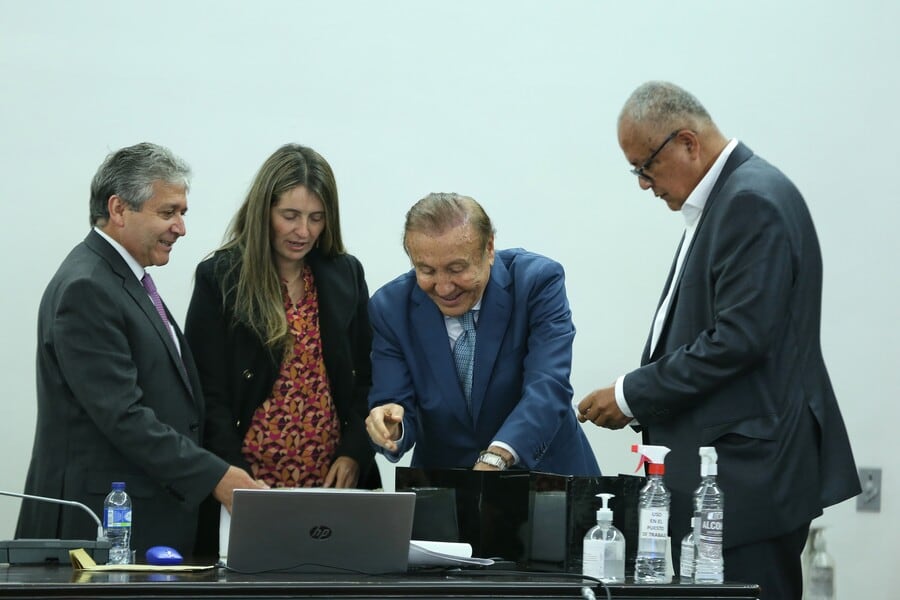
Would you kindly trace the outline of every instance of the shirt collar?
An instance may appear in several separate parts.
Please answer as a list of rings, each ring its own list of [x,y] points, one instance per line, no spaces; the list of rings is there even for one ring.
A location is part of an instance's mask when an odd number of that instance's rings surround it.
[[[137,279],[141,281],[145,273],[145,270],[131,254],[119,243],[96,226],[92,229],[103,238],[116,250],[126,263]]]
[[[470,310],[475,312],[474,316],[477,323],[477,318],[479,313],[482,302],[483,296]],[[445,321],[457,321],[461,317],[443,315]]]
[[[696,225],[702,213],[710,193],[721,173],[728,158],[739,142],[736,138],[732,138],[719,155],[709,170],[689,195],[681,209],[687,227],[692,228]]]

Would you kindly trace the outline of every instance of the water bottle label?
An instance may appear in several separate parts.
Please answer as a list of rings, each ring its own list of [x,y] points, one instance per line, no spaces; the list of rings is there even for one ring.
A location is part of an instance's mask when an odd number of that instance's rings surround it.
[[[718,559],[721,557],[723,537],[723,511],[704,511],[700,513],[699,530],[695,536],[697,548],[698,556],[711,559]]]
[[[661,508],[644,508],[640,510],[639,525],[639,534],[638,551],[645,553],[665,555],[665,551],[668,534],[668,510]]]
[[[668,511],[661,508],[647,508],[640,511],[639,529],[641,537],[661,539],[666,540],[668,533]]]
[[[106,527],[131,527],[132,510],[129,508],[121,507],[111,508],[106,509]]]

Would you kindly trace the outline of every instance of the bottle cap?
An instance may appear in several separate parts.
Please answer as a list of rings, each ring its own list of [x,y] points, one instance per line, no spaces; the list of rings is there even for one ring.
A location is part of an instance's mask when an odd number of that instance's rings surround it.
[[[615,496],[613,494],[605,493],[599,493],[595,495],[601,498],[602,506],[596,513],[597,522],[612,522],[613,516],[613,512],[608,506],[609,500]]]
[[[703,477],[712,475],[713,476],[717,475],[717,453],[714,447],[708,446],[699,447],[699,455],[701,459],[701,476]]]
[[[124,491],[125,489],[125,482],[113,482],[112,485],[112,489],[116,491]]]

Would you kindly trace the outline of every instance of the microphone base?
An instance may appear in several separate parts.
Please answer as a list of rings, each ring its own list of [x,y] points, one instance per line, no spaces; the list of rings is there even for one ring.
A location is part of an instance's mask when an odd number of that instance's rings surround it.
[[[109,555],[110,542],[106,540],[71,540],[49,539],[17,539],[0,541],[0,563],[7,563],[12,565],[25,564],[37,564],[56,563],[66,565],[72,564],[68,551],[83,548],[94,560],[98,564],[107,564]]]

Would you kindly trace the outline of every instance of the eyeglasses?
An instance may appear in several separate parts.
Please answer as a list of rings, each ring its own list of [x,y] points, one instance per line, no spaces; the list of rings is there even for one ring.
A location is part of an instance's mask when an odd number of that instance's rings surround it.
[[[652,184],[653,178],[645,173],[645,171],[652,163],[657,156],[673,138],[674,139],[681,130],[681,129],[672,132],[668,136],[656,150],[652,152],[650,156],[638,167],[630,169],[630,172],[634,175]]]

